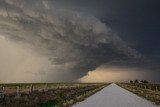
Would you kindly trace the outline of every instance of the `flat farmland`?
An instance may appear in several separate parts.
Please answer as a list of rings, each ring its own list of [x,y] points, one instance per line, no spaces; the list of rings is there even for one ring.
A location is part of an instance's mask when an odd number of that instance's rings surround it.
[[[61,107],[67,107],[72,105],[77,102],[81,101],[107,86],[110,83],[15,83],[13,84],[0,84],[0,107],[20,107],[18,106],[25,107],[52,107],[56,106]]]
[[[116,83],[118,84],[112,83],[59,83],[26,83],[28,84],[21,83],[17,83],[15,84],[0,84],[0,107],[158,107],[159,104],[160,106],[160,90],[159,84],[147,84],[137,83],[139,84],[131,83]]]

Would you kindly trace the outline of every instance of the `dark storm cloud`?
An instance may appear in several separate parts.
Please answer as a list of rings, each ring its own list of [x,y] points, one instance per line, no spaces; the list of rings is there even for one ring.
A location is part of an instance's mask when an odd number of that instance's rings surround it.
[[[145,61],[140,62],[134,61],[133,60],[131,65],[130,61],[126,61],[121,63],[119,62],[113,61],[114,63],[116,62],[116,65],[133,66],[133,65],[149,69],[153,72],[154,70],[159,71],[160,57],[160,42],[159,44],[160,36],[160,19],[160,6],[159,8],[160,1],[158,0],[150,1],[152,0],[136,0],[132,1],[128,0],[120,0],[122,1],[116,0],[99,0],[101,1],[95,0],[86,0],[88,1],[83,0],[79,1],[70,0],[66,2],[66,7],[81,11],[84,11],[90,14],[92,14],[99,18],[100,20],[112,28],[113,31],[117,33],[119,37],[123,40],[130,46],[134,48],[138,51],[145,56]],[[70,4],[74,5],[73,7],[69,6]]]
[[[106,64],[106,65],[125,66],[129,67],[130,66],[134,67],[138,65],[142,66],[144,61],[143,57],[138,51],[134,49],[129,47],[111,28],[112,26],[115,30],[118,28],[110,24],[115,13],[114,7],[111,6],[115,3],[109,1],[107,2],[102,0],[101,2],[95,1],[94,0],[85,2],[84,0],[75,2],[76,1],[72,2],[72,0],[64,1],[59,0],[55,1],[41,0],[0,0],[0,34],[4,35],[10,39],[16,41],[17,43],[22,42],[29,44],[38,52],[46,56],[52,64],[47,71],[43,71],[47,74],[49,71],[49,74],[46,79],[50,81],[68,81],[75,80],[87,74],[88,71],[93,70],[99,66]],[[102,16],[107,13],[109,17]],[[110,7],[102,7],[106,5]],[[110,6],[106,4],[112,4]],[[94,7],[96,11],[93,11]]]

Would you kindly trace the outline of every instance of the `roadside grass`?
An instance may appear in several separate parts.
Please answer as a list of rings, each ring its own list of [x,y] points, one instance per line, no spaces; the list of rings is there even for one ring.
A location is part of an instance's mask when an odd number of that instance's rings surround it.
[[[149,88],[140,87],[135,85],[122,83],[120,83],[116,84],[127,90],[133,93],[146,99],[156,104],[156,105],[160,105],[160,91],[158,90],[152,90],[152,88],[149,89]]]
[[[24,84],[20,84],[17,83],[13,84],[1,84],[0,86],[4,85],[3,86],[6,88],[2,88],[2,86],[0,91],[4,94],[4,96],[0,98],[0,107],[42,107],[68,107],[76,103],[77,102],[82,101],[86,98],[92,95],[98,91],[102,89],[106,86],[110,84],[106,83],[56,83],[34,83],[28,84],[30,83]],[[16,87],[18,86],[19,88]]]

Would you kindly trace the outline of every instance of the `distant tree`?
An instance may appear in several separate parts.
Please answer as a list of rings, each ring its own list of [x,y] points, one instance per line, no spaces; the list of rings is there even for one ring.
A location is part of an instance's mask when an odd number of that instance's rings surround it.
[[[143,80],[142,83],[150,83],[146,80]]]
[[[130,83],[133,83],[132,79],[131,81],[130,79]]]
[[[139,81],[137,80],[135,80],[134,83],[139,83]]]
[[[142,83],[144,83],[144,80],[139,81]]]

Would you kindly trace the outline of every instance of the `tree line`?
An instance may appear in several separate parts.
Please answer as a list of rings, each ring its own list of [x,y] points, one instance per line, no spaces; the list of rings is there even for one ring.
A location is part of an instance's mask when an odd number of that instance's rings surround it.
[[[150,83],[146,80],[140,80],[142,81],[138,80],[130,80],[130,83]]]

